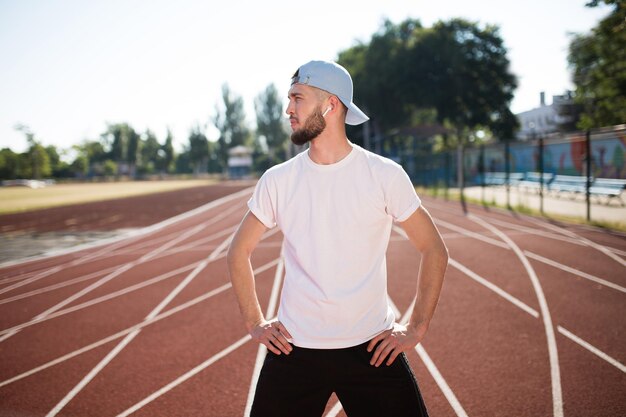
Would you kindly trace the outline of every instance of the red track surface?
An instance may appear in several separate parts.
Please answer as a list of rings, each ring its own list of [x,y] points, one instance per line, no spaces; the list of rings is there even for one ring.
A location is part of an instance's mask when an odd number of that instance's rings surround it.
[[[245,212],[249,189],[215,201],[190,215],[139,236],[76,252],[0,269],[0,415],[5,416],[111,416],[131,411],[140,416],[242,416],[246,408],[259,347],[247,338],[227,276],[224,254],[228,239]],[[474,216],[464,216],[457,204],[424,199],[447,243],[452,258],[434,321],[420,350],[408,354],[432,416],[625,416],[626,412],[626,353],[624,341],[626,309],[626,237],[585,227],[565,226],[471,207]],[[389,295],[402,314],[410,307],[419,260],[410,244],[395,230],[388,249]],[[279,260],[281,233],[268,233],[255,253],[252,265],[259,270],[256,284],[262,305],[275,312],[282,267]],[[329,401],[326,415],[337,415],[336,397]]]

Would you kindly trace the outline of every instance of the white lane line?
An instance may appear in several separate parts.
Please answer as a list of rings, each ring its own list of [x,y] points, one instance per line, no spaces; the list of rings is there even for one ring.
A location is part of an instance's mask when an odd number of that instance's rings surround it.
[[[6,303],[25,298],[68,286],[80,282],[91,279],[98,276],[112,271],[116,269],[116,266],[112,267],[93,272],[93,273],[46,287],[35,290],[4,299],[0,299],[0,305]],[[193,241],[187,244],[173,249],[169,251],[165,251],[152,258],[153,261],[182,251],[188,252],[193,249],[199,249],[200,247],[196,246],[228,234],[235,230],[236,226],[226,229],[204,238]],[[216,245],[210,247],[205,253],[209,250],[213,250],[218,246]],[[141,253],[141,255],[145,255],[145,253]]]
[[[536,318],[539,318],[539,313],[527,305],[489,281],[483,278],[452,258],[450,258],[450,264],[476,281],[505,299],[517,307]],[[559,332],[570,338],[574,341],[621,370],[623,369],[623,365],[611,357],[589,343],[576,336],[561,326],[557,326]],[[529,257],[539,257],[539,256],[526,251]],[[398,228],[398,232],[403,233],[402,229]],[[591,276],[590,279],[595,280],[596,277]],[[563,267],[559,263],[557,267]],[[548,260],[551,264],[553,261]]]
[[[576,275],[590,280],[613,289],[617,289],[622,291],[623,287],[601,278],[596,277],[590,274],[579,271],[569,267],[526,250],[524,250],[524,254],[531,258],[535,259]],[[499,241],[495,241],[484,236],[455,225],[435,219],[435,223],[441,223],[442,226],[448,228],[452,228],[462,234],[485,242],[504,249],[511,250],[511,248]],[[578,244],[583,245],[579,241]]]
[[[470,231],[466,229],[448,222],[438,219],[433,220],[438,224],[446,228],[454,231],[463,235],[474,238],[504,249],[509,249],[507,245],[502,242],[485,236],[479,233]]]
[[[342,409],[343,408],[341,402],[338,400],[328,413],[327,413],[325,417],[336,417]]]
[[[420,342],[415,348],[418,355],[427,368],[429,372],[450,404],[457,416],[462,417],[467,417],[467,414],[460,402],[451,389],[434,363]],[[399,321],[402,325],[408,323],[416,301],[414,298],[412,303]],[[400,316],[400,311],[390,298],[388,298],[391,306],[397,316]]]
[[[56,284],[45,287],[16,295],[8,298],[0,299],[0,305],[43,293],[51,291],[85,281],[95,278],[99,277],[114,270],[117,267],[113,267],[98,271],[66,281]]]
[[[133,406],[118,415],[117,417],[125,417],[135,412],[143,407],[186,381],[202,371],[220,359],[231,353],[252,339],[250,335],[246,335],[231,345],[189,371],[178,378],[152,394]]]
[[[626,293],[626,288],[619,285],[606,280],[587,273],[583,272],[549,259],[533,253],[528,251],[523,251],[528,257],[544,263],[572,274],[581,277],[624,293]]]
[[[124,265],[92,284],[55,305],[37,316],[28,323],[37,322],[43,320],[49,315],[61,309],[68,304],[99,287],[127,271],[140,264],[149,260],[167,248],[174,245],[192,235],[201,231],[203,227],[200,225],[184,234],[151,252],[138,260],[132,261]],[[1,342],[16,334],[20,330],[14,330],[6,329],[0,332],[1,336],[0,341]]]
[[[484,220],[476,216],[469,214],[467,218],[481,225],[495,234],[509,245],[523,265],[527,272],[538,300],[547,340],[550,366],[551,370],[551,378],[553,405],[553,416],[558,417],[563,417],[563,404],[559,362],[555,334],[551,316],[543,290],[532,266],[520,248],[504,233]]]
[[[515,305],[529,314],[536,318],[540,316],[538,312],[517,298],[511,295],[486,279],[477,274],[457,261],[450,257],[449,264],[477,282],[493,291],[498,295]]]
[[[508,293],[488,280],[482,277],[451,257],[449,259],[449,264],[462,272],[477,282],[493,291],[498,295],[517,306],[531,315],[536,318],[539,318],[539,313],[535,310],[517,298]],[[407,238],[406,233],[399,226],[394,226],[394,230],[395,230],[404,237]]]
[[[80,251],[116,242],[123,240],[125,244],[131,239],[135,239],[147,236],[151,233],[161,230],[171,225],[187,219],[195,215],[212,209],[247,195],[251,193],[254,187],[250,187],[225,196],[189,211],[144,228],[131,230],[127,233],[107,239],[105,239],[66,249],[51,251],[44,254],[30,258],[0,263],[0,268],[14,265],[32,263],[30,262],[40,261],[46,258],[79,252]]]
[[[104,284],[136,266],[156,258],[164,253],[170,248],[199,232],[209,225],[217,222],[236,211],[239,207],[235,206],[215,216],[209,220],[197,226],[186,231],[176,238],[162,245],[136,260],[126,263],[116,270],[80,291],[74,294],[35,317],[31,322],[39,321],[49,315],[59,310],[66,305],[85,295]],[[10,332],[0,331],[0,342],[4,341],[17,333],[17,331]]]
[[[597,348],[560,326],[557,326],[558,331],[562,334],[581,346],[614,366],[624,373],[626,373],[626,366],[625,366],[617,360],[611,357]]]
[[[562,233],[555,234],[544,231],[523,226],[513,223],[495,219],[489,216],[489,223],[496,224],[509,228],[552,239],[559,240],[582,246],[589,246],[578,239],[578,235],[570,237],[564,237]],[[459,212],[439,203],[433,203],[429,201],[429,205],[433,205],[437,207],[438,210],[445,211],[460,217],[466,216],[461,212]],[[626,252],[617,248],[607,246],[603,246],[608,250],[614,253],[622,256],[626,256]],[[534,217],[517,214],[520,218],[532,222],[533,220],[537,221]],[[506,212],[501,214],[506,215]],[[537,225],[541,226],[543,225],[539,224]]]
[[[142,330],[138,329],[128,335],[111,351],[72,389],[45,417],[52,417],[56,415],[88,384],[94,379],[96,375],[116,357]],[[233,235],[231,234],[226,240],[203,261],[173,290],[149,313],[145,320],[152,320],[202,271],[211,262],[229,245]]]
[[[253,371],[246,404],[244,412],[244,417],[249,417],[260,372],[267,352],[266,346],[260,343],[259,346]],[[273,318],[275,313],[278,297],[280,291],[284,269],[284,261],[282,258],[282,249],[281,252],[281,259],[277,267],[266,313],[268,319]]]
[[[623,266],[626,267],[626,260],[623,259],[604,246],[596,243],[576,233],[570,231],[566,229],[561,228],[548,223],[542,222],[535,219],[529,219],[529,221],[542,227],[552,230],[556,232],[570,237],[576,239],[597,250],[603,253]]]
[[[69,353],[46,363],[16,376],[4,381],[0,382],[0,387],[4,386],[22,379],[58,364],[66,361],[86,352],[94,349],[112,341],[120,338],[138,329],[141,329],[189,308],[225,291],[232,287],[232,283],[227,283],[202,295],[177,306],[162,313],[151,320],[145,320],[126,329]],[[262,273],[278,264],[279,259],[276,259],[254,270],[255,276]]]

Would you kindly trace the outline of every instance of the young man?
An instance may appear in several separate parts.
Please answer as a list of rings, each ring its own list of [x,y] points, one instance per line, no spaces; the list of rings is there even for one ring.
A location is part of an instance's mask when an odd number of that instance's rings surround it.
[[[251,416],[321,416],[330,395],[335,391],[348,416],[426,416],[427,412],[404,352],[414,349],[426,333],[438,301],[448,260],[447,250],[427,211],[423,207],[406,173],[399,164],[353,145],[346,136],[345,123],[357,125],[369,119],[354,103],[352,79],[344,68],[333,62],[312,61],[298,68],[292,79],[287,110],[293,132],[291,138],[295,144],[309,143],[309,150],[265,172],[248,203],[249,210],[238,229],[228,253],[229,271],[241,312],[251,337],[269,349],[260,375],[252,408]],[[416,303],[407,326],[398,325],[387,299],[386,251],[393,221],[399,223],[422,256],[417,281]],[[267,321],[258,302],[250,258],[263,233],[274,226],[279,226],[284,236],[285,276],[277,319]]]

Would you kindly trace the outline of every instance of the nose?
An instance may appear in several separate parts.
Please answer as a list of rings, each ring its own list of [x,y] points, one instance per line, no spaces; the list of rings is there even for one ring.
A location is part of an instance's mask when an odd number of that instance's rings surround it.
[[[285,113],[288,115],[290,115],[294,113],[293,106],[293,101],[291,100],[289,100],[289,103],[287,107],[286,108]]]

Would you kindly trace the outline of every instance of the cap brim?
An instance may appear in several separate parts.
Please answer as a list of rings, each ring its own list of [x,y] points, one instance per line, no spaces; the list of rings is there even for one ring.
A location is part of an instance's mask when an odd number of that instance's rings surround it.
[[[348,107],[348,111],[346,115],[346,124],[351,125],[358,125],[363,123],[369,120],[369,117],[362,111],[353,103],[351,103],[346,107]]]

